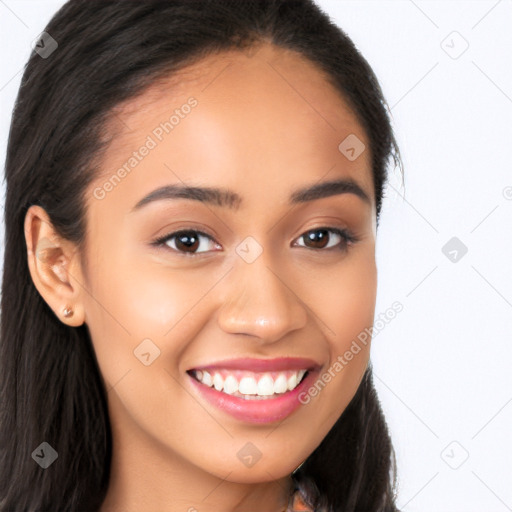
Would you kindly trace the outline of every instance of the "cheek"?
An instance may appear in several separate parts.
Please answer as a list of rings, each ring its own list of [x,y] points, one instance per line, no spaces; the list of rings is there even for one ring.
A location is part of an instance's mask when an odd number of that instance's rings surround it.
[[[319,412],[316,420],[319,433],[325,435],[342,413],[355,394],[366,369],[370,353],[370,328],[373,324],[374,317],[377,286],[377,272],[373,250],[365,250],[337,265],[316,274],[314,293],[309,293],[309,303],[315,305],[315,312],[319,327],[323,332],[328,343],[329,355],[329,362],[321,371],[317,379],[302,398],[304,404],[310,403],[313,409]]]
[[[332,358],[344,353],[350,346],[353,340],[372,325],[374,317],[377,287],[377,270],[372,246],[368,246],[335,265],[327,266],[314,272],[314,279],[308,279],[306,287],[302,293],[307,299],[307,303],[313,310],[318,320],[319,327],[324,333],[329,343]]]
[[[359,335],[365,332],[373,323],[375,311],[375,307],[377,284],[376,270],[374,266],[368,265],[360,272],[354,272],[347,275],[340,286],[340,292],[337,303],[332,306],[331,313],[333,320],[336,341],[333,344],[338,352],[338,355],[348,350],[353,340],[357,340]]]
[[[186,340],[194,336],[193,328],[201,325],[197,315],[201,299],[212,285],[205,275],[202,279],[198,272],[194,275],[184,271],[166,269],[149,261],[147,257],[143,260],[132,255],[116,254],[105,246],[102,260],[96,260],[90,289],[92,293],[86,297],[86,322],[95,348],[102,373],[109,384],[113,384],[129,371],[133,374],[149,369],[141,361],[139,352],[144,353],[150,352],[151,368],[172,368]],[[168,343],[172,339],[172,350]]]

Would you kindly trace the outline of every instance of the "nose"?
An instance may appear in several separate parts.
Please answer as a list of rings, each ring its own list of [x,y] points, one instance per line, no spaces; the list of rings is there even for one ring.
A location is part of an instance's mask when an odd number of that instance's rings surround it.
[[[308,314],[307,307],[294,289],[294,284],[286,274],[273,269],[263,254],[257,260],[249,264],[242,260],[237,261],[234,268],[229,274],[226,294],[218,315],[218,324],[223,331],[233,334],[244,334],[256,337],[267,343],[277,341],[289,333],[305,326],[307,321]]]

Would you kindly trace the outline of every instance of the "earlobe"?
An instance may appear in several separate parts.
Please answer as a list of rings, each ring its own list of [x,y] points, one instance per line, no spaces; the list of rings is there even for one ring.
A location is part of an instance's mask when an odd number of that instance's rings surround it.
[[[27,248],[27,256],[29,269],[33,283],[42,297],[52,309],[60,320],[71,326],[80,326],[84,321],[80,306],[81,288],[71,269],[76,253],[72,243],[61,238],[56,232],[45,210],[39,206],[34,205],[29,208],[25,217],[24,231]]]
[[[72,316],[73,316],[74,312],[72,308],[68,306],[69,307],[64,308],[63,313],[64,317],[68,318]]]

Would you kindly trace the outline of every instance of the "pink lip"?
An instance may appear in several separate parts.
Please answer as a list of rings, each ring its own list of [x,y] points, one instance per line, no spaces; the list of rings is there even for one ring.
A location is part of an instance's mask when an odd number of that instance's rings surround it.
[[[283,357],[285,358],[266,359],[244,358],[232,359],[192,368],[195,370],[219,370],[223,369],[236,370],[243,370],[257,372],[265,372],[306,369],[311,370],[320,368],[320,364],[310,359],[304,358],[297,358]]]
[[[275,422],[283,420],[291,414],[302,404],[299,399],[300,394],[310,387],[316,379],[319,372],[314,370],[309,372],[296,388],[274,398],[260,399],[246,399],[230,395],[211,387],[206,386],[187,373],[196,391],[205,399],[210,403],[239,420],[259,424]],[[305,368],[309,365],[303,365],[304,359],[300,368]],[[227,368],[224,363],[218,367]],[[254,365],[249,368],[254,370]],[[271,368],[276,368],[275,364]],[[236,368],[240,368],[239,364]],[[289,365],[286,369],[290,369]]]

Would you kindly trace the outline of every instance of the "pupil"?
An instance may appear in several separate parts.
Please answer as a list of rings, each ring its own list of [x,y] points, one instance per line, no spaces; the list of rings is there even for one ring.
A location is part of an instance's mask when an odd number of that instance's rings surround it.
[[[190,233],[192,232],[185,232],[177,237],[177,244],[178,248],[181,245],[188,249],[197,249],[198,241],[198,237],[197,237],[193,234]]]
[[[317,231],[313,231],[309,232],[308,239],[314,244],[315,248],[321,248],[325,247],[327,239],[328,239],[327,230],[315,230]],[[320,233],[319,237],[317,234]]]

